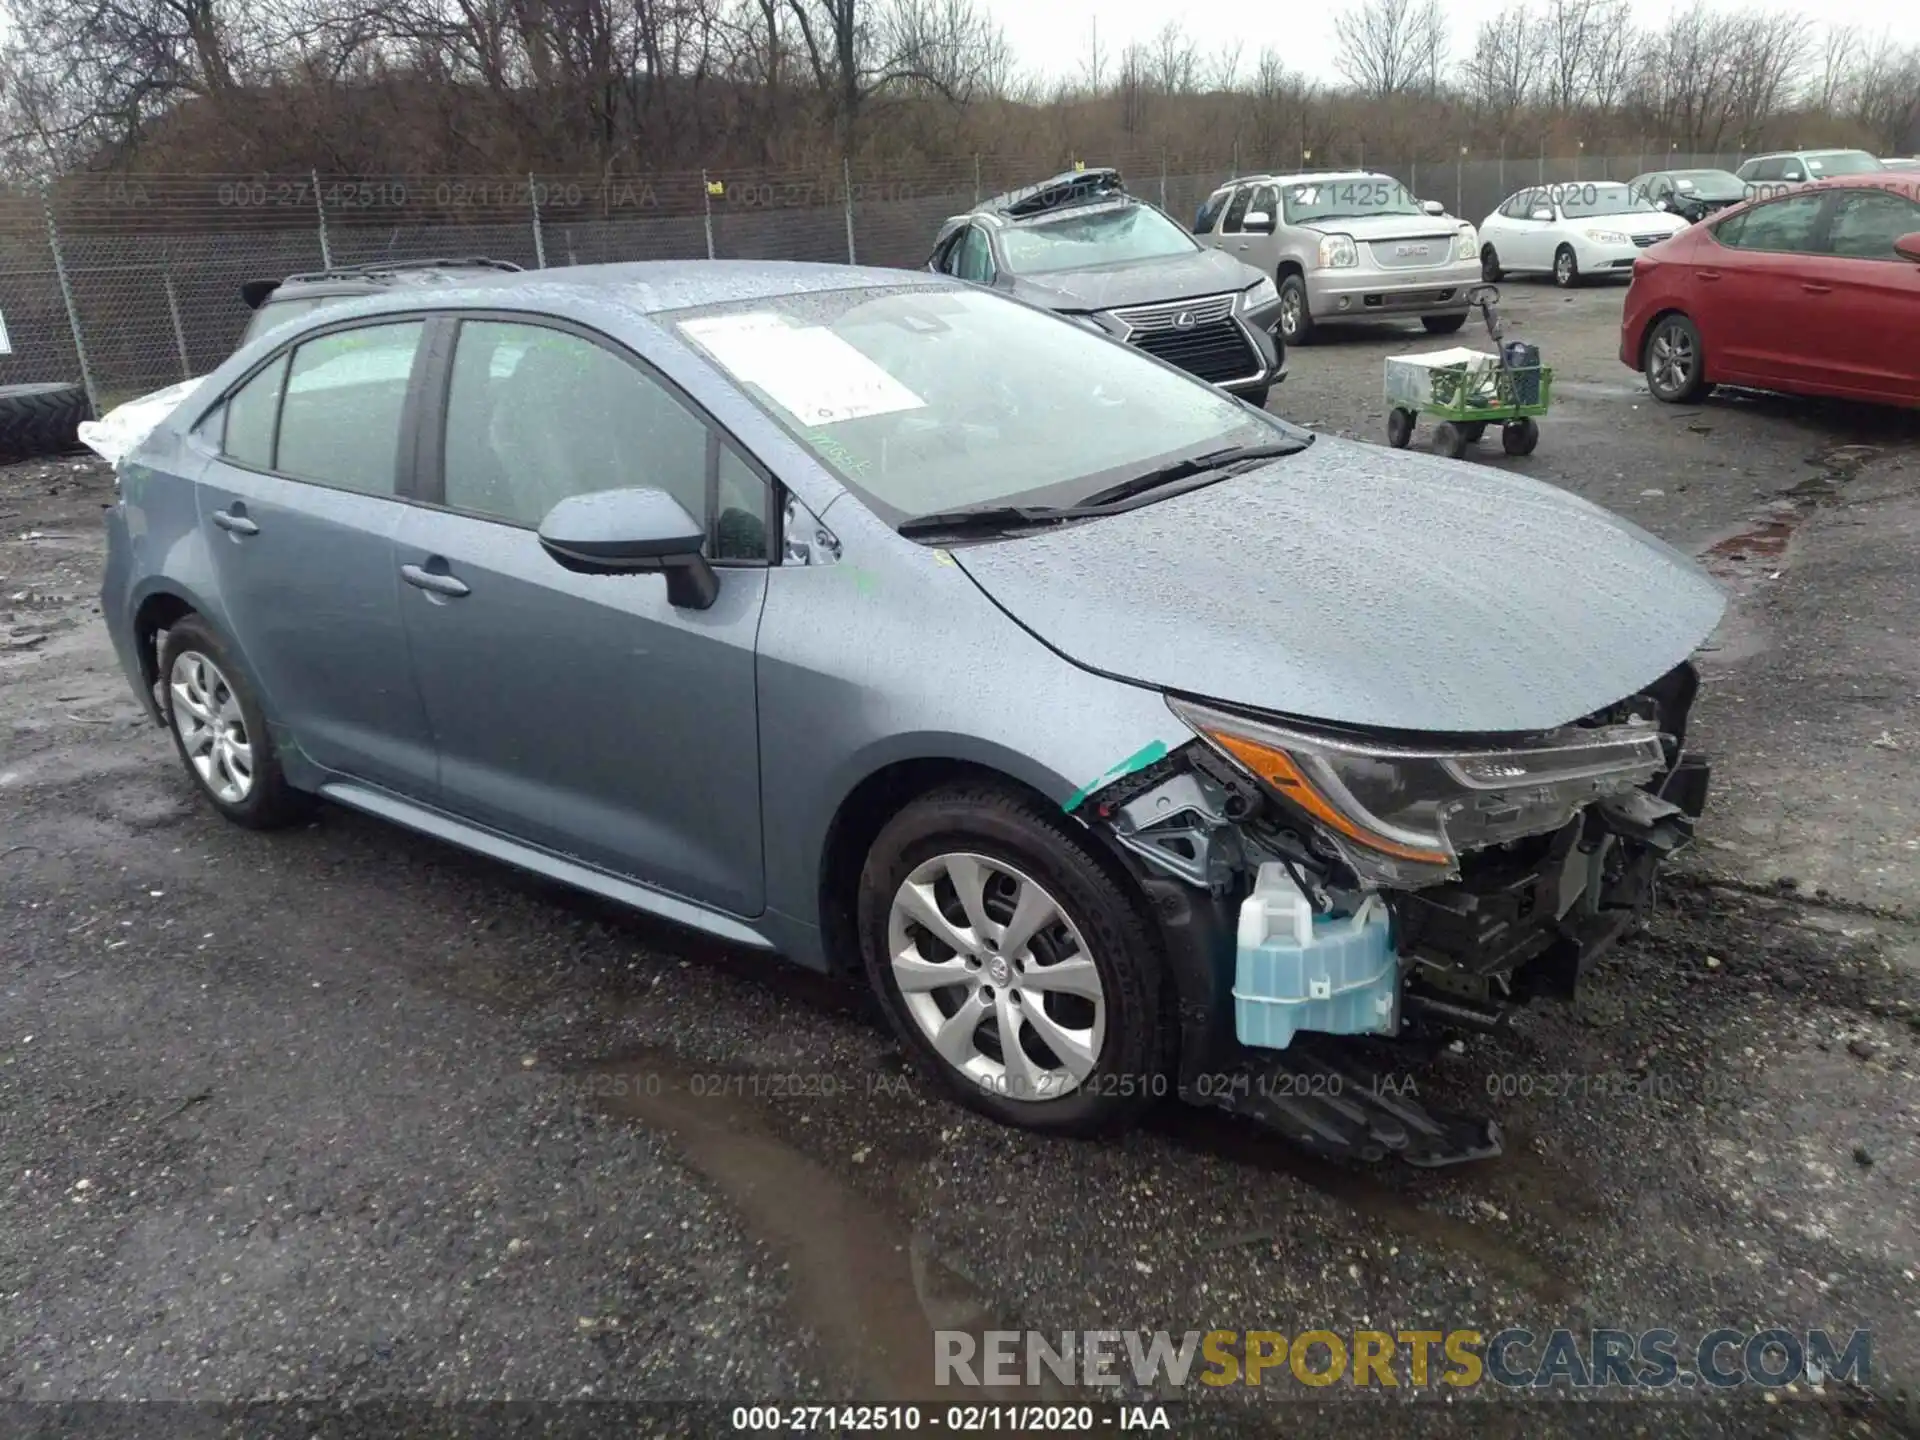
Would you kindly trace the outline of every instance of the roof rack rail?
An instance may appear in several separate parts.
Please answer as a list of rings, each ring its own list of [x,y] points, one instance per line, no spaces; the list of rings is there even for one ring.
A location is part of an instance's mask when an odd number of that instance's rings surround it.
[[[1039,215],[1067,205],[1081,204],[1127,194],[1118,168],[1100,167],[1062,173],[1042,182],[996,196],[985,202],[982,207],[1015,219]]]

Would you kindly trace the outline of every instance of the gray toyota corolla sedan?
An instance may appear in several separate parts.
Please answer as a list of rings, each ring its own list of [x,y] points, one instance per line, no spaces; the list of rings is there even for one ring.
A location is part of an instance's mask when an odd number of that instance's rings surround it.
[[[802,966],[862,968],[916,1062],[957,1097],[1005,1121],[1079,1133],[1117,1125],[1163,1094],[1228,1106],[1336,1151],[1441,1163],[1497,1150],[1496,1133],[1365,1084],[1392,1041],[1498,1022],[1505,1007],[1571,991],[1586,960],[1628,924],[1703,805],[1707,770],[1684,746],[1695,649],[1719,620],[1722,594],[1687,558],[1580,498],[1506,472],[1311,436],[1116,340],[941,276],[799,264],[677,263],[567,268],[342,302],[246,344],[120,464],[102,606],[125,669],[211,805],[236,822],[265,829],[329,799]]]

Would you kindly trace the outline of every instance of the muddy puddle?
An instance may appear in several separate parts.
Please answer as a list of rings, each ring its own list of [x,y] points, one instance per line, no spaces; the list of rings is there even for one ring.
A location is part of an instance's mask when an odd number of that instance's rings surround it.
[[[922,1121],[887,1119],[888,1098],[858,1086],[835,1097],[807,1097],[809,1124],[792,1123],[792,1102],[772,1093],[781,1077],[734,1070],[720,1073],[666,1051],[645,1051],[576,1071],[571,1078],[595,1109],[663,1133],[752,1233],[786,1263],[794,1319],[814,1334],[831,1360],[867,1396],[890,1403],[954,1398],[957,1386],[936,1384],[934,1331],[963,1331],[973,1335],[978,1355],[983,1332],[1029,1325],[942,1255],[916,1217],[926,1210],[925,1179],[939,1150]],[[1171,1103],[1149,1121],[1149,1130],[1170,1145],[1169,1165],[1197,1152],[1298,1181],[1421,1246],[1461,1254],[1556,1309],[1580,1304],[1580,1289],[1495,1231],[1442,1212],[1428,1203],[1435,1191],[1472,1174],[1503,1175],[1510,1162],[1494,1159],[1435,1180],[1432,1171],[1381,1176],[1316,1157],[1242,1118]],[[1049,1401],[1110,1398],[1072,1389],[1042,1372],[1037,1387],[980,1387],[978,1396]],[[860,1178],[849,1179],[845,1162],[817,1153],[848,1134],[885,1136],[858,1152]],[[1259,1242],[1259,1234],[1221,1234],[1207,1251]],[[1112,1317],[1088,1317],[1077,1324],[1106,1325]]]

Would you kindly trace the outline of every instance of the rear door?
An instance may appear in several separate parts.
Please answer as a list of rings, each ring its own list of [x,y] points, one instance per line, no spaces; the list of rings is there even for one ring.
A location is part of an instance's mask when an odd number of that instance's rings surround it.
[[[437,452],[422,454],[422,504],[409,508],[395,545],[402,614],[439,753],[441,806],[483,826],[741,916],[763,908],[755,649],[769,560],[771,488],[760,472],[671,385],[603,337],[513,316],[463,318],[438,393],[446,396]],[[674,608],[659,575],[583,575],[563,568],[542,549],[535,531],[550,507],[570,496],[629,485],[663,489],[710,527],[707,554],[721,576],[717,602],[706,611]]]
[[[198,507],[227,626],[256,682],[275,733],[321,767],[409,795],[428,795],[435,785],[433,749],[401,626],[392,540],[403,511],[403,440],[418,402],[414,382],[423,363],[423,321],[365,320],[320,333],[282,350],[224,401],[220,453],[202,474]]]
[[[1700,296],[1699,323],[1710,375],[1716,380],[1737,380],[1765,387],[1792,389],[1829,384],[1826,364],[1816,356],[1835,317],[1829,298],[1810,286],[1813,254],[1819,249],[1827,194],[1803,189],[1749,208],[1713,228],[1719,252],[1701,251],[1695,281]]]
[[[1821,254],[1809,257],[1803,285],[1824,322],[1809,331],[1809,341],[1833,383],[1867,399],[1907,404],[1920,403],[1920,266],[1898,255],[1892,246],[1899,237],[1920,231],[1920,204],[1890,189],[1859,187],[1834,192]]]

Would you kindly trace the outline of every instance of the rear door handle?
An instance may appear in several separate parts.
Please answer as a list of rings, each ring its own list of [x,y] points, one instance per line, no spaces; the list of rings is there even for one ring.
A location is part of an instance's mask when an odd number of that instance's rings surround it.
[[[238,536],[250,536],[259,533],[259,525],[246,515],[243,508],[236,505],[234,509],[214,511],[211,517],[214,524],[220,528]]]
[[[462,581],[448,573],[432,571],[416,565],[406,564],[401,567],[401,575],[408,584],[433,594],[451,598],[463,597],[470,593],[470,588]]]
[[[1812,294],[1832,294],[1832,287],[1825,285],[1810,282],[1806,282],[1801,286],[1805,292]]]

